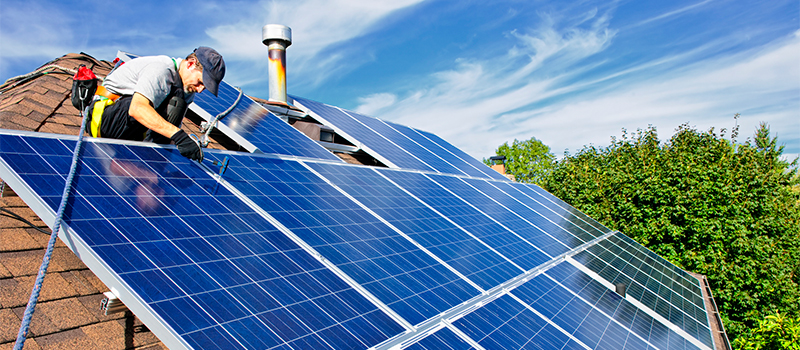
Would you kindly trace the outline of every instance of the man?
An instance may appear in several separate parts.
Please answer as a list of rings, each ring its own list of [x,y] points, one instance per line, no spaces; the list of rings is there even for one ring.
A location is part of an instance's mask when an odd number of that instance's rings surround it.
[[[221,55],[212,48],[200,47],[183,60],[164,56],[147,56],[134,59],[119,66],[108,75],[97,91],[91,113],[91,122],[87,123],[86,131],[95,137],[103,137],[139,141],[147,140],[159,143],[167,143],[171,140],[183,156],[193,160],[202,161],[202,151],[197,143],[188,136],[180,127],[186,108],[192,101],[195,93],[199,93],[206,89],[216,96],[218,91],[218,85],[224,76],[226,67]]]

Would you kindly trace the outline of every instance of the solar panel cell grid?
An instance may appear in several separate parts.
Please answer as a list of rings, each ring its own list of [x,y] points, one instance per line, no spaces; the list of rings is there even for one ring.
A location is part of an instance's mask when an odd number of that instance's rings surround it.
[[[629,253],[635,249],[628,250],[627,247],[621,247],[613,242],[623,243],[613,237],[608,242],[604,242],[604,247],[615,252],[620,259],[630,262],[629,268],[636,268],[636,271],[627,272],[628,276],[633,276],[638,280],[647,280],[645,286],[650,290],[655,292],[665,300],[670,302],[693,317],[698,313],[704,316],[696,319],[707,326],[702,296],[697,293],[702,293],[697,286],[689,283],[677,283],[676,279],[682,282],[690,282],[681,276],[672,273],[671,269],[667,269],[663,268],[654,270],[653,265],[660,265],[660,263],[640,253],[635,256]]]
[[[156,320],[158,336],[175,336],[174,346],[207,349],[369,348],[394,337],[415,336],[409,324],[434,333],[413,340],[412,349],[470,349],[475,342],[487,349],[555,348],[566,349],[698,349],[698,344],[713,347],[697,280],[619,233],[592,243],[587,249],[554,266],[542,264],[610,230],[535,186],[396,170],[208,151],[207,159],[231,158],[221,184],[208,169],[184,158],[173,148],[116,144],[88,140],[64,220],[77,235],[74,242],[91,250],[86,264],[104,273],[105,282],[128,293],[125,301],[134,311]],[[0,133],[0,175],[11,174],[54,215],[75,140]],[[528,272],[530,280],[509,289],[494,288]],[[628,285],[628,298],[622,298],[607,286],[619,281]],[[436,317],[454,317],[446,327],[431,320]],[[459,309],[478,306],[464,315]]]
[[[490,219],[485,215],[434,182],[423,174],[392,171],[381,172],[391,180],[410,192],[430,206],[438,211],[482,241],[486,242],[499,253],[525,270],[533,268],[549,260],[548,256]]]
[[[536,192],[530,191],[527,187],[531,185],[525,184],[493,181],[491,184],[501,190],[509,196],[522,203],[532,210],[545,217],[550,221],[559,225],[562,229],[566,230],[582,242],[585,242],[600,236],[611,231],[604,227],[600,230],[588,224],[579,216],[554,204]]]
[[[665,326],[656,324],[652,318],[636,321],[639,332],[645,332],[643,336],[631,333],[631,327],[610,318],[612,314],[595,307],[593,303],[619,303],[619,297],[603,294],[598,298],[593,298],[585,293],[579,296],[573,289],[581,290],[584,283],[596,283],[573,268],[570,275],[578,273],[583,280],[569,279],[565,281],[560,278],[555,279],[547,274],[540,275],[511,291],[514,297],[504,296],[454,322],[456,326],[486,348],[514,349],[529,348],[561,348],[598,349],[649,348],[646,339],[650,339],[650,328],[654,325],[665,331],[664,338],[667,342],[670,334]],[[680,349],[695,349],[695,347],[684,344]],[[537,313],[526,307],[523,302],[539,312]],[[563,271],[557,275],[564,276]]]
[[[628,254],[632,254],[642,261],[651,261],[650,266],[684,287],[684,292],[690,292],[690,295],[683,295],[688,299],[692,300],[699,307],[704,308],[701,288],[698,280],[656,254],[637,243],[628,237],[623,235],[611,237],[610,241],[618,246]]]
[[[554,204],[555,204],[555,207],[560,207],[564,212],[569,213],[581,219],[585,223],[587,231],[589,231],[589,227],[591,227],[598,231],[603,233],[610,232],[610,229],[609,229],[590,217],[558,198],[554,196],[540,187],[534,184],[521,184],[516,187],[527,194],[536,193],[536,196],[540,196]],[[552,208],[554,207],[549,205],[547,206]]]
[[[350,111],[346,111],[347,114],[359,122],[383,137],[387,142],[391,142],[407,152],[415,156],[431,168],[443,173],[464,175],[464,173],[432,152],[410,139],[387,124],[380,120]]]
[[[444,160],[465,174],[469,176],[481,178],[493,178],[463,159],[456,156],[438,144],[425,137],[415,129],[398,124],[385,121],[381,121],[395,130]],[[488,171],[493,171],[484,165],[479,163],[480,169]],[[441,172],[446,172],[441,169],[437,168]],[[457,171],[452,174],[460,174]]]
[[[401,168],[412,169],[450,174],[463,175],[507,181],[505,177],[434,135],[396,124],[384,121],[306,99],[295,97],[295,101],[304,107],[310,109],[321,122],[338,130],[353,142],[365,145],[369,148],[369,152],[376,152],[377,158],[387,160],[391,163]]]
[[[505,194],[498,191],[481,180],[469,181],[447,176],[431,176],[434,180],[487,215],[551,257],[561,254],[570,250],[565,244],[557,240],[550,234],[531,224],[527,219],[534,219],[532,212],[525,213],[527,217],[523,217],[499,204],[495,200]],[[490,193],[480,193],[481,189],[491,191]],[[480,186],[477,190],[474,186]]]
[[[443,328],[404,349],[415,350],[465,350],[474,348],[467,342],[461,338],[448,328]]]
[[[685,304],[677,305],[670,303],[668,299],[662,297],[652,290],[646,287],[647,282],[650,278],[643,274],[632,276],[623,272],[621,267],[631,266],[600,245],[596,245],[573,257],[577,261],[596,273],[610,283],[624,283],[627,287],[627,294],[634,298],[659,315],[668,320],[687,333],[710,347],[712,343],[710,336],[710,331],[706,323],[689,316],[696,314],[690,309],[681,309]],[[670,295],[678,293],[665,289]]]
[[[573,216],[565,218],[557,215],[534,200],[529,198],[525,201],[519,200],[511,196],[515,194],[517,198],[525,196],[513,189],[509,183],[493,182],[475,179],[464,179],[464,181],[495,201],[513,214],[506,222],[515,222],[522,226],[520,230],[515,231],[538,245],[545,246],[544,240],[539,237],[542,233],[556,240],[551,244],[555,244],[553,252],[570,250],[594,238],[571,221],[581,221]],[[525,224],[534,226],[536,230],[527,229]],[[496,206],[496,211],[504,212]]]
[[[554,348],[566,343],[570,339],[564,334],[508,295],[495,300],[479,309],[452,323],[465,334],[476,341],[486,349],[520,349],[530,347]]]
[[[670,337],[681,337],[666,326],[618,295],[614,292],[580,271],[570,264],[560,264],[545,273],[551,280],[564,286],[590,304],[597,310],[611,317],[621,327],[629,330],[642,338],[629,337],[626,343],[637,343],[649,342],[653,344],[666,344]],[[686,343],[681,348],[693,349],[697,347],[690,343]]]
[[[403,232],[484,289],[490,289],[520,274],[521,270],[512,265],[488,246],[480,242],[381,176],[373,170],[368,168],[317,163],[311,163],[309,166]]]
[[[432,133],[416,129],[415,131],[439,146],[446,150],[451,154],[466,162],[476,169],[477,169],[488,177],[495,180],[508,181],[506,177],[477,160],[465,152],[456,147],[440,137]]]

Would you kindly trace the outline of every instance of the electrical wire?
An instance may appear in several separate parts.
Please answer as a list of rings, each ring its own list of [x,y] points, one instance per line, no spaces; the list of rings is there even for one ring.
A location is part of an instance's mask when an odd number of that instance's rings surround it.
[[[19,215],[5,208],[0,207],[0,216],[3,216],[18,220],[41,232],[46,234],[50,234],[51,232],[43,229],[40,227],[36,225]]]
[[[45,75],[54,73],[57,74],[62,74],[73,75],[77,73],[77,70],[68,68],[54,64],[50,64],[42,67],[33,72],[26,74],[10,78],[0,86],[0,93],[3,93],[19,85],[34,79]],[[60,70],[44,71],[48,69],[61,69]]]
[[[230,107],[224,111],[216,115],[213,120],[204,125],[205,130],[202,137],[199,141],[202,147],[206,147],[209,143],[209,136],[213,128],[216,127],[217,122],[233,110],[237,106],[241,99],[243,95],[243,90],[237,86],[236,88],[239,92],[239,93],[236,99]]]

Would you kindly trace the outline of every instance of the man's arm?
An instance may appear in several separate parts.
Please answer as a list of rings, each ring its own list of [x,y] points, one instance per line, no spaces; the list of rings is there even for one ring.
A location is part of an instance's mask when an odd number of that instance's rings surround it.
[[[129,114],[132,117],[145,127],[153,131],[166,137],[170,138],[181,129],[169,123],[155,111],[151,101],[138,92],[133,95],[129,109]]]
[[[202,162],[203,158],[203,153],[198,143],[191,139],[184,131],[168,122],[155,111],[150,100],[138,92],[133,95],[129,109],[129,114],[142,125],[151,130],[171,139],[175,144],[180,153],[184,156],[190,159]]]

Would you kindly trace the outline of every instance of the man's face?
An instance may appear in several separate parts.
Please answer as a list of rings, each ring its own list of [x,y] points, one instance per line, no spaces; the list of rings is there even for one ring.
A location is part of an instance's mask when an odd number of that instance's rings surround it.
[[[195,68],[197,67],[193,60],[189,60],[187,63],[187,68],[181,76],[185,92],[194,93],[198,93],[202,92],[205,88],[203,81],[203,72]]]

